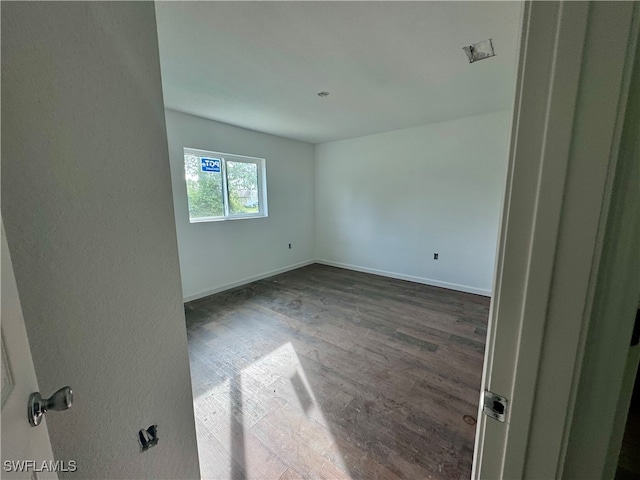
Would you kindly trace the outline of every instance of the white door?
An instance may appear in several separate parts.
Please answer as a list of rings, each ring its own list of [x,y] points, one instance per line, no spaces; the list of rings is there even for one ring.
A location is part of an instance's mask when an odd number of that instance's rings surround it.
[[[45,479],[57,479],[57,473],[47,471],[52,464],[53,456],[45,418],[38,427],[31,427],[27,419],[27,399],[32,392],[38,391],[38,387],[14,275],[3,224],[1,234],[2,289],[1,293],[2,383],[1,437],[2,443],[2,478]],[[45,395],[53,392],[41,392]]]
[[[596,276],[626,102],[637,24],[633,2],[527,2],[523,12],[522,33],[507,183],[499,243],[482,388],[509,399],[504,423],[479,414],[472,478],[562,478],[571,421],[585,348],[585,330],[594,296]]]

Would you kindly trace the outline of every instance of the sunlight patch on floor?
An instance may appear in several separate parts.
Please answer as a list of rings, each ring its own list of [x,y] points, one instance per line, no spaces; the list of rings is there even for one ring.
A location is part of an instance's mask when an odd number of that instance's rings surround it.
[[[296,468],[305,469],[305,465],[314,464],[314,469],[325,464],[330,468],[340,467],[344,478],[349,478],[347,467],[322,410],[322,406],[316,395],[292,344],[288,342],[242,368],[228,365],[235,374],[216,383],[212,381],[209,389],[194,399],[198,439],[205,437],[208,441],[198,445],[216,445],[216,449],[209,447],[207,451],[199,450],[203,478],[238,478],[279,478],[288,470],[288,475],[299,476]]]

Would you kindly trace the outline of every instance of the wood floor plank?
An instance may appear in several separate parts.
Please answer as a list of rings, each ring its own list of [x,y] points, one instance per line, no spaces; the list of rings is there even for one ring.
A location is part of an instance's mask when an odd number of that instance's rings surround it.
[[[290,480],[295,478],[410,479],[449,479],[468,478],[470,474],[489,302],[488,298],[320,265],[312,265],[185,304],[187,331],[201,469],[204,478],[251,478]]]

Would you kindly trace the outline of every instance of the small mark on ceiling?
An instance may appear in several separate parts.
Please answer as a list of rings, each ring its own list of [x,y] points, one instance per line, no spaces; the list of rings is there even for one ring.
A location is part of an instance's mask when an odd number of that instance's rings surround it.
[[[463,47],[463,49],[467,55],[470,63],[495,56],[494,48],[493,46],[492,39],[488,39],[471,45]]]
[[[324,97],[322,98],[329,96],[330,93],[326,91],[322,91],[317,94],[320,97]]]

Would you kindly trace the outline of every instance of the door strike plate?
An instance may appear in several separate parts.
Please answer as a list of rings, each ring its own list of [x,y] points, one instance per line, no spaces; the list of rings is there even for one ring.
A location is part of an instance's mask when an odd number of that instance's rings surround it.
[[[484,397],[483,410],[484,414],[501,422],[505,421],[508,405],[508,399],[489,391],[484,391]]]

